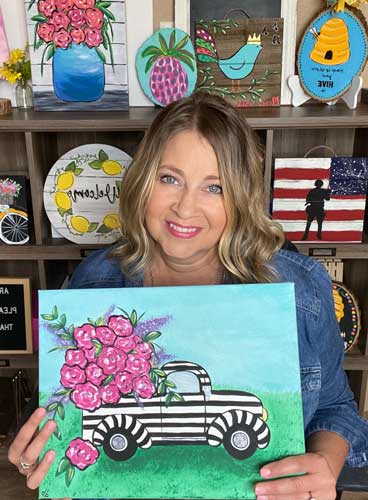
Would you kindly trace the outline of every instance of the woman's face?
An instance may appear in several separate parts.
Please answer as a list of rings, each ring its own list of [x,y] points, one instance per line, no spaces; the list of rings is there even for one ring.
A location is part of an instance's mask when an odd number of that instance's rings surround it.
[[[173,259],[191,263],[217,254],[217,245],[226,225],[227,219],[224,206],[224,202],[215,152],[207,141],[195,131],[189,130],[176,134],[165,146],[155,181],[153,192],[149,201],[145,218],[147,228],[151,236],[160,247],[163,254]]]

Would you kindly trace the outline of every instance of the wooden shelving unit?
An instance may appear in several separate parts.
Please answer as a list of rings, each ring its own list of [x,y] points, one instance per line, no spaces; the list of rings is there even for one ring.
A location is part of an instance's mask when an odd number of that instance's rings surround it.
[[[155,108],[131,108],[126,112],[22,112],[14,109],[12,115],[0,117],[0,174],[26,175],[29,180],[32,210],[31,219],[31,243],[25,246],[12,246],[0,245],[0,276],[31,276],[33,288],[51,288],[59,286],[67,272],[71,272],[79,260],[99,245],[80,246],[64,240],[52,240],[49,222],[43,208],[43,185],[49,169],[62,154],[74,147],[91,142],[107,143],[122,148],[130,154],[134,153],[145,131],[156,117],[159,110]],[[265,181],[266,203],[270,204],[274,157],[300,157],[313,147],[319,145],[328,145],[340,156],[368,156],[368,104],[363,103],[355,110],[349,110],[343,103],[332,106],[313,105],[296,108],[289,107],[240,109],[239,113],[244,113],[251,127],[256,130],[264,146],[265,154]],[[344,282],[355,294],[361,307],[363,330],[359,344],[352,353],[346,355],[345,367],[352,373],[352,380],[363,412],[368,386],[368,346],[367,341],[368,315],[368,226],[366,223],[367,236],[363,244],[331,244],[321,243],[297,245],[300,252],[317,257],[331,257],[343,259],[345,264]]]

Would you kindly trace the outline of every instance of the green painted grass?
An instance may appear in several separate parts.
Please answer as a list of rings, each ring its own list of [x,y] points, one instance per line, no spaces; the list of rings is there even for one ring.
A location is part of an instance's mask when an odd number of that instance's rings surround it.
[[[47,448],[56,450],[55,462],[41,486],[39,492],[40,498],[80,497],[111,498],[162,498],[255,499],[254,484],[261,479],[259,475],[259,468],[267,463],[289,455],[304,453],[304,438],[300,398],[299,394],[261,394],[258,390],[257,394],[261,399],[269,414],[268,424],[271,431],[271,444],[264,450],[259,450],[248,460],[240,461],[229,456],[223,447],[213,448],[209,446],[155,446],[147,450],[138,450],[132,458],[125,462],[116,462],[107,457],[100,447],[101,454],[97,463],[84,471],[77,470],[70,486],[66,488],[64,475],[55,477],[56,468],[70,441],[81,435],[81,411],[76,409],[72,404],[68,405],[64,422],[58,419],[63,441],[59,441],[53,436]],[[41,404],[47,402],[49,395],[42,395]]]

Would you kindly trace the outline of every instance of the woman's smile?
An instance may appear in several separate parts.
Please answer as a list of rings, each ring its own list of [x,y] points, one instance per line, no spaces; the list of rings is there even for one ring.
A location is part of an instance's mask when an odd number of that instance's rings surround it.
[[[195,237],[201,231],[201,227],[191,226],[184,226],[180,224],[172,222],[173,221],[166,221],[167,226],[170,233],[171,234],[175,237],[185,239],[189,239]]]

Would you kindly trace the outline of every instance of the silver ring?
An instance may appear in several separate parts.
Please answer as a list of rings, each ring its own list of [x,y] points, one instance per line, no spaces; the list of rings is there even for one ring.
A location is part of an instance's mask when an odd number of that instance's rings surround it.
[[[25,462],[24,461],[22,457],[23,456],[21,456],[19,461],[20,465],[24,471],[28,471],[33,468],[35,464],[34,463],[30,464]]]

